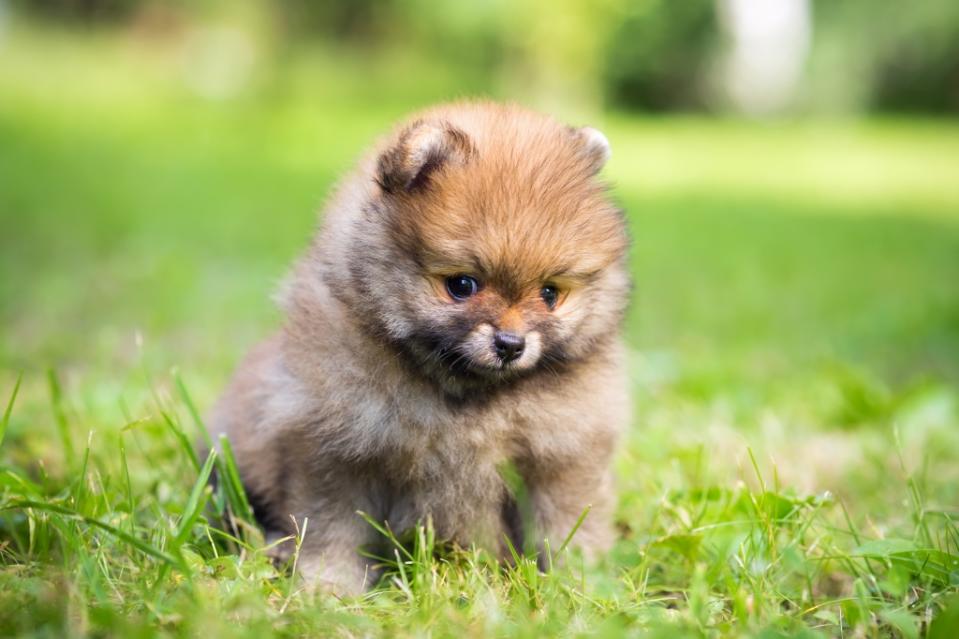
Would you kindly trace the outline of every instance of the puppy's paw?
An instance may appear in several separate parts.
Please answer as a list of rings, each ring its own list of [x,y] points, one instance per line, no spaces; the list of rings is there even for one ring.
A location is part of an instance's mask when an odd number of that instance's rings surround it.
[[[302,555],[302,551],[297,563],[297,571],[302,577],[308,588],[317,592],[325,592],[340,597],[353,597],[361,595],[369,589],[376,581],[375,571],[369,564],[356,555],[338,558],[325,554]]]

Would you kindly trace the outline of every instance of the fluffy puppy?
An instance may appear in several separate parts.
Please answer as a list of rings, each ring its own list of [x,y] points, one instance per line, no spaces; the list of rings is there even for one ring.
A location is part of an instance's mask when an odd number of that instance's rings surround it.
[[[377,577],[358,549],[382,540],[356,512],[363,511],[400,533],[430,518],[439,537],[463,545],[474,544],[502,554],[509,538],[516,546],[557,549],[587,507],[592,508],[573,542],[592,554],[611,542],[610,520],[613,492],[610,463],[618,432],[628,420],[628,399],[619,329],[630,289],[625,259],[627,240],[623,214],[611,203],[597,174],[610,155],[606,137],[591,128],[572,128],[516,106],[473,101],[437,107],[420,114],[389,137],[342,183],[326,208],[320,231],[294,268],[281,297],[286,319],[280,332],[251,351],[212,413],[212,430],[229,437],[256,514],[271,536],[292,533],[291,517],[309,521],[298,564],[306,578],[342,593],[361,593]],[[501,472],[505,464],[516,470],[524,482],[528,516],[521,517]]]

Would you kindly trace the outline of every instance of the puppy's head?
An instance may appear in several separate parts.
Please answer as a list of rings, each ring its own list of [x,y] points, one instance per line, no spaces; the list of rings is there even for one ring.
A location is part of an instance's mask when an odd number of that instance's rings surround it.
[[[609,157],[608,140],[593,128],[575,129],[518,108],[492,105],[461,105],[430,112],[402,129],[377,156],[374,196],[359,224],[364,225],[350,264],[351,280],[363,298],[365,318],[402,351],[412,364],[452,394],[505,384],[518,377],[544,372],[552,375],[594,352],[598,345],[614,336],[626,303],[629,285],[624,263],[627,240],[622,213],[610,203],[596,175]]]

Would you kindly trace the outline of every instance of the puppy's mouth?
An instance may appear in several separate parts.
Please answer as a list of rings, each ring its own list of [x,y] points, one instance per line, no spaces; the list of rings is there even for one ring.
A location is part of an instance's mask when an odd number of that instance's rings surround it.
[[[488,325],[481,325],[460,338],[453,340],[434,334],[421,334],[404,344],[405,350],[414,356],[414,366],[447,389],[500,386],[536,371],[541,354],[542,337],[533,331],[526,336],[526,345],[521,356],[506,360],[497,354],[492,338],[493,334],[492,327]]]
[[[505,379],[523,371],[512,362],[495,362],[477,361],[468,354],[463,352],[459,349],[442,350],[438,352],[438,359],[442,361],[449,372],[456,375],[487,378],[492,380]]]
[[[465,372],[492,379],[502,379],[517,375],[524,370],[511,363],[488,364],[469,361],[467,363],[458,365],[457,372]]]

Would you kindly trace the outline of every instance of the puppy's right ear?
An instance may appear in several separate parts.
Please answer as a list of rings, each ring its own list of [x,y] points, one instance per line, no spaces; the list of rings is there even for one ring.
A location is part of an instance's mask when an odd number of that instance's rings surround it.
[[[582,154],[587,160],[592,174],[596,174],[605,166],[611,155],[610,145],[608,140],[604,134],[595,128],[589,127],[572,128],[573,133],[577,136],[582,146]]]
[[[430,175],[443,166],[452,163],[465,163],[474,151],[472,143],[468,135],[461,130],[444,121],[420,121],[413,123],[401,133],[397,142],[379,157],[376,181],[385,192],[392,194],[415,191],[428,187]]]

